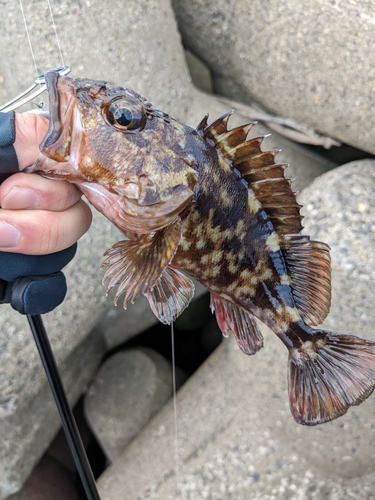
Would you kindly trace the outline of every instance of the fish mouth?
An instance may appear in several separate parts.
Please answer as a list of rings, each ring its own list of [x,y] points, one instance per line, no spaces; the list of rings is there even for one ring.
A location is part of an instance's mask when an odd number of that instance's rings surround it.
[[[49,102],[49,127],[46,135],[40,145],[40,150],[44,155],[53,160],[60,162],[66,161],[70,153],[71,136],[73,125],[73,120],[75,107],[77,100],[73,87],[70,83],[71,79],[60,76],[57,71],[51,71],[46,73],[45,78]]]
[[[70,180],[71,175],[76,173],[76,168],[74,164],[75,158],[78,154],[80,145],[82,138],[82,127],[77,107],[77,98],[75,93],[75,89],[73,84],[74,80],[68,77],[61,76],[57,71],[48,71],[45,76],[45,80],[47,89],[49,104],[49,127],[45,136],[39,146],[41,153],[36,160],[34,164],[24,169],[24,173],[37,173],[47,178]]]
[[[144,234],[158,230],[168,225],[190,204],[194,194],[193,188],[196,183],[194,171],[188,172],[183,168],[178,176],[170,169],[171,181],[155,179],[155,172],[147,170],[138,177],[133,175],[126,180],[127,171],[123,174],[122,182],[117,183],[110,161],[100,163],[102,156],[100,147],[98,161],[94,153],[90,135],[92,129],[96,126],[103,101],[113,98],[118,89],[107,89],[106,82],[62,76],[56,71],[49,71],[45,76],[49,102],[49,128],[40,145],[41,153],[32,166],[24,171],[30,173],[34,172],[46,178],[69,181],[77,185],[94,206],[123,230]],[[90,168],[85,164],[81,158],[90,157]],[[109,171],[110,180],[103,179],[103,171]]]

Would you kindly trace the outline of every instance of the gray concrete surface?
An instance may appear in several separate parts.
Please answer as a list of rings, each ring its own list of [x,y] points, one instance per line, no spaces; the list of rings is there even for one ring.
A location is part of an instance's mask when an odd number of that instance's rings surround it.
[[[184,43],[193,52],[206,62],[212,71],[216,92],[245,102],[257,101],[267,109],[277,114],[294,119],[334,138],[374,154],[375,102],[375,67],[374,63],[375,43],[373,32],[375,19],[373,3],[359,0],[326,1],[322,0],[294,0],[263,2],[243,2],[223,0],[193,0],[188,2],[183,0],[172,0]]]
[[[89,389],[85,399],[85,414],[91,427],[107,456],[112,461],[120,456],[128,444],[167,401],[172,395],[172,369],[170,363],[158,353],[150,349],[133,348],[118,352],[104,362]]]
[[[360,500],[371,499],[375,481],[372,473],[374,466],[373,452],[375,429],[372,417],[375,407],[373,398],[340,419],[316,428],[299,427],[292,419],[288,408],[286,382],[286,351],[280,342],[263,329],[266,341],[264,351],[249,359],[239,351],[232,339],[226,340],[182,388],[178,394],[178,461],[175,456],[173,407],[169,405],[156,416],[136,440],[131,443],[122,456],[99,478],[99,490],[103,500],[151,499],[155,500],[232,499],[240,500],[257,499],[268,500],[346,499],[352,497]]]
[[[329,328],[335,330],[344,325],[347,333],[358,330],[359,321],[364,334],[375,340],[375,310],[374,306],[375,292],[375,253],[374,249],[375,235],[375,211],[374,207],[375,191],[375,160],[361,160],[346,164],[318,178],[300,194],[299,200],[305,207],[301,210],[305,215],[305,230],[311,237],[320,239],[328,243],[331,247],[333,283],[332,304],[331,311],[324,324]]]

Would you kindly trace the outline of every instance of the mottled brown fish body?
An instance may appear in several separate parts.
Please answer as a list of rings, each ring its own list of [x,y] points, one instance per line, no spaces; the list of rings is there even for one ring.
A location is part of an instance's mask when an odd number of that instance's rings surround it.
[[[248,124],[229,130],[227,126],[231,112],[208,125],[206,116],[195,130],[179,123],[154,107],[134,91],[119,87],[107,88],[105,82],[61,77],[52,71],[46,78],[50,102],[51,126],[41,146],[41,155],[29,171],[54,179],[63,179],[75,183],[93,205],[118,227],[129,239],[117,243],[106,252],[104,280],[109,279],[108,290],[117,286],[115,301],[124,293],[124,307],[142,293],[146,296],[155,315],[164,323],[170,323],[187,307],[194,293],[194,284],[183,270],[205,285],[211,294],[211,306],[223,335],[233,333],[240,348],[247,354],[254,354],[264,345],[257,319],[268,325],[289,349],[288,372],[290,409],[297,423],[315,425],[343,415],[350,406],[359,404],[371,394],[375,385],[375,343],[352,336],[312,328],[324,320],[330,308],[330,266],[329,247],[302,234],[300,207],[291,188],[291,181],[283,176],[286,165],[274,163],[277,151],[261,151],[262,137],[246,138],[253,124]]]
[[[294,309],[294,302],[290,288],[290,282],[282,253],[280,247],[276,248],[277,236],[264,210],[257,206],[255,196],[251,193],[241,177],[224,162],[219,170],[214,168],[221,159],[214,157],[211,161],[213,165],[205,163],[199,174],[200,189],[197,193],[194,205],[188,207],[182,215],[182,234],[181,243],[171,264],[186,271],[203,284],[212,292],[220,295],[251,312],[276,332],[285,333],[280,328],[280,323],[295,321],[296,313],[292,318],[288,318],[287,307]],[[274,248],[270,249],[266,241],[273,241]]]

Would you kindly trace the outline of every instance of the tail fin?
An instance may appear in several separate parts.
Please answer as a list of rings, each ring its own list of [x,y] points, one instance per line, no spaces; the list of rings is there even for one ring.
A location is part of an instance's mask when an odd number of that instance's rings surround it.
[[[332,420],[346,413],[349,407],[362,403],[372,392],[375,387],[375,342],[368,341],[349,335],[344,335],[332,332],[320,330],[314,330],[314,335],[299,348],[292,349],[289,354],[288,369],[289,393],[290,408],[293,416],[297,423],[308,425],[315,425]]]

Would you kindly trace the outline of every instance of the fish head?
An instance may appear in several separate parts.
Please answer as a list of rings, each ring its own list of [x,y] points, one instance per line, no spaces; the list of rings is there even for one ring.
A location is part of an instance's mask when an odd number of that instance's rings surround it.
[[[92,204],[122,230],[143,234],[163,228],[172,222],[176,217],[192,200],[198,179],[195,159],[185,151],[186,136],[196,131],[177,122],[161,111],[155,110],[149,102],[134,91],[120,87],[107,88],[106,82],[87,79],[64,77],[53,71],[45,74],[49,100],[50,127],[40,146],[41,154],[33,165],[26,170],[49,178],[66,180],[75,184],[82,190]]]

